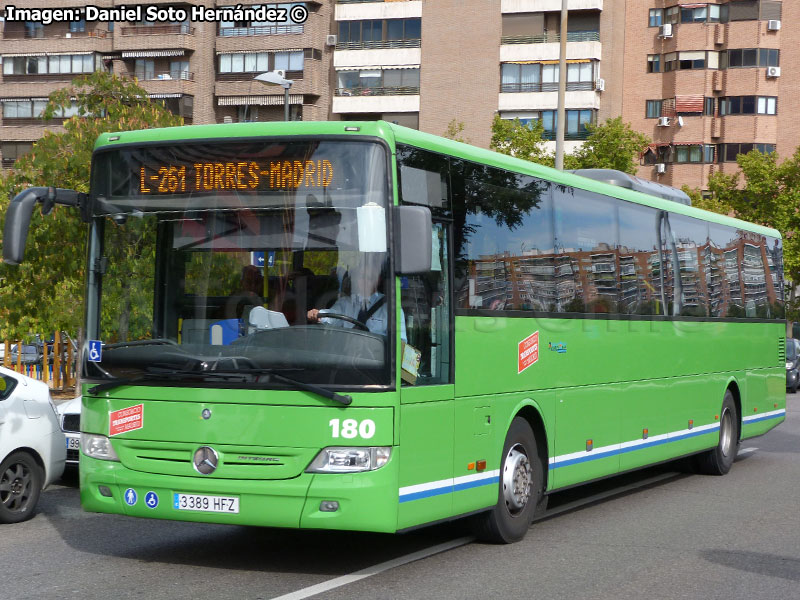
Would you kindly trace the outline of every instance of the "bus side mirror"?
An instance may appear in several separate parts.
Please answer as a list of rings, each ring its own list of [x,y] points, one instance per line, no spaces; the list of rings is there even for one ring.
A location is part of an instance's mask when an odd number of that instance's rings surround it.
[[[26,242],[33,210],[36,203],[42,202],[42,215],[49,215],[56,203],[79,208],[84,222],[88,222],[86,195],[72,190],[49,187],[33,187],[25,190],[12,199],[7,209],[3,237],[3,259],[5,263],[12,265],[20,265],[24,258]]]
[[[393,206],[393,235],[395,266],[396,273],[403,274],[425,273],[431,271],[432,251],[432,220],[429,208],[420,206]]]

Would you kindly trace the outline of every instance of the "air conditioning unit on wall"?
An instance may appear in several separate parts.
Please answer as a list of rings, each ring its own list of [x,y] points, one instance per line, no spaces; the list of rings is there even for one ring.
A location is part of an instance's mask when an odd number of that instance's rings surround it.
[[[664,24],[659,27],[659,37],[665,38],[669,38],[673,37],[673,24]]]
[[[780,77],[781,75],[781,68],[779,67],[767,67],[767,77]]]
[[[601,78],[596,80],[596,91],[604,91],[605,87],[605,83],[604,79]]]
[[[659,123],[657,123],[659,127],[666,127],[670,126],[670,117],[659,117],[658,122]]]
[[[779,20],[768,20],[767,29],[769,31],[779,31],[781,28],[781,21]]]
[[[664,174],[666,171],[666,164],[664,163],[660,163],[656,164],[656,172],[659,174]]]
[[[337,36],[332,34],[330,34],[326,36],[326,46],[335,46],[337,43]]]

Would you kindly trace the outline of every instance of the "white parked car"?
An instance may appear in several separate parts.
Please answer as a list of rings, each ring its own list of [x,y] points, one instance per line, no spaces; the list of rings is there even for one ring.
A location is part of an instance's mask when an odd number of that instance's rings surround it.
[[[59,417],[60,426],[66,438],[66,468],[78,468],[80,445],[80,426],[81,404],[81,396],[56,405],[56,410]]]
[[[15,523],[31,518],[42,490],[61,476],[64,468],[66,452],[66,444],[47,385],[0,366],[0,523]]]

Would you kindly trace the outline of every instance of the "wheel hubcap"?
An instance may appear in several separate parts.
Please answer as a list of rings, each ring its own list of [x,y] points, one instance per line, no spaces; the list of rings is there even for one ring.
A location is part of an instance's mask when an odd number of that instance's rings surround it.
[[[31,491],[31,475],[28,469],[23,464],[17,463],[7,468],[5,472],[0,475],[0,502],[6,509],[17,512],[26,510]]]
[[[532,471],[530,463],[522,445],[516,444],[509,451],[504,462],[503,482],[503,489],[504,499],[509,512],[513,515],[520,513],[526,506],[530,498],[532,478]]]
[[[729,409],[725,407],[720,424],[720,449],[723,456],[727,458],[732,451],[733,439],[733,432],[732,434],[733,426],[732,417]]]

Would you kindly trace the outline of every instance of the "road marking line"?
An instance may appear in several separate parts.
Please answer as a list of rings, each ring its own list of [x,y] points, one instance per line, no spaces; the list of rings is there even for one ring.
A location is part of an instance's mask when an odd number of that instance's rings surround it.
[[[301,600],[360,580],[409,563],[471,543],[476,539],[472,535],[456,539],[375,565],[366,568],[349,574],[277,597],[271,600]]]
[[[752,453],[758,451],[759,449],[755,447],[748,447],[750,448],[745,448],[740,450],[737,454],[737,456],[740,456]]]

